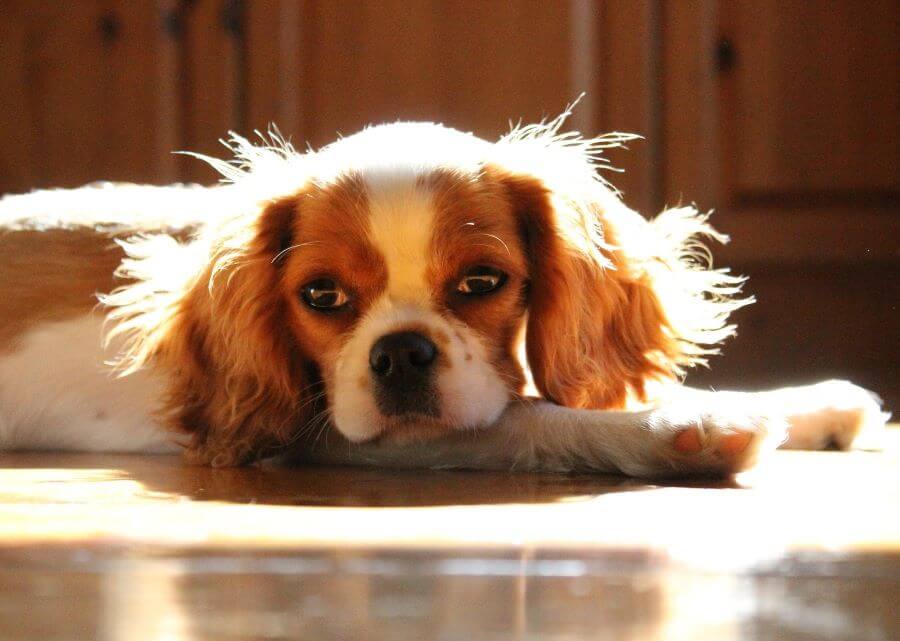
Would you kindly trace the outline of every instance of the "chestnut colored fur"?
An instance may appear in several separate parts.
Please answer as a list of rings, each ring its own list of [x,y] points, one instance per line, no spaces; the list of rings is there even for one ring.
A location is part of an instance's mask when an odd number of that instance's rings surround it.
[[[727,311],[747,302],[725,299],[741,281],[724,273],[709,271],[685,249],[697,234],[714,234],[695,211],[668,212],[651,224],[630,212],[617,201],[585,203],[592,217],[587,224],[573,226],[559,210],[569,205],[558,199],[537,178],[507,175],[503,178],[527,238],[532,273],[526,346],[529,364],[537,387],[543,396],[567,407],[617,409],[649,401],[647,383],[674,379],[709,350],[700,345],[719,341],[733,329],[720,323]],[[660,289],[670,283],[654,276],[654,269],[689,278],[699,273],[705,277],[697,289],[689,288],[670,304],[681,306],[696,305],[714,316],[699,315],[697,326],[677,327],[667,314]],[[622,245],[617,226],[635,226],[629,233],[641,242],[666,250],[637,258]],[[671,218],[683,224],[682,229],[669,230]],[[580,249],[573,248],[566,237],[577,236]],[[710,341],[702,333],[709,330],[717,337]],[[608,211],[609,205],[622,211]]]

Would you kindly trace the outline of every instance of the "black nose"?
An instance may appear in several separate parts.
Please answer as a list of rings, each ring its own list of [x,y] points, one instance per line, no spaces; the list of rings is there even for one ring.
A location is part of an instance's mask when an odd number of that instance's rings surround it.
[[[416,332],[407,331],[390,334],[382,337],[371,347],[369,361],[374,383],[374,397],[379,411],[386,416],[399,416],[415,414],[427,416],[439,416],[439,405],[434,386],[434,363],[437,356],[437,348],[428,338]]]
[[[386,335],[380,338],[371,348],[369,360],[371,370],[378,378],[418,378],[429,370],[437,354],[436,346],[427,338],[418,332],[406,331]]]

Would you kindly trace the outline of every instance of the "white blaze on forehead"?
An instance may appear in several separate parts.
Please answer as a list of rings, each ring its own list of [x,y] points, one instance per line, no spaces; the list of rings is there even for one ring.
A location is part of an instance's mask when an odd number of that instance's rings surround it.
[[[425,302],[431,297],[426,275],[429,258],[429,249],[435,215],[433,199],[430,190],[419,181],[423,173],[407,168],[367,170],[363,175],[367,188],[370,213],[370,231],[371,241],[384,258],[388,274],[386,295],[394,301]]]

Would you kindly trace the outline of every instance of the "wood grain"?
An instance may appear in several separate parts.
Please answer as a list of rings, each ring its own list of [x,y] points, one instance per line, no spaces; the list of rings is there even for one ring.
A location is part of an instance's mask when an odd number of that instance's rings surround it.
[[[900,58],[900,5],[890,0],[867,1],[864,10],[835,0],[817,2],[766,0],[755,3],[722,3],[723,36],[732,38],[735,51],[735,68],[722,76],[723,83],[731,85],[723,98],[723,153],[730,158],[729,191],[735,194],[876,194],[900,202],[897,176],[900,169],[900,69],[896,63]]]
[[[77,3],[29,2],[6,2],[3,6],[3,70],[0,80],[5,114],[0,129],[3,150],[0,154],[0,191],[24,191],[35,187],[72,186],[98,180],[166,181],[174,178],[170,156],[162,148],[171,145],[170,130],[175,124],[158,119],[174,78],[163,63],[167,46],[158,27],[159,16],[151,3],[112,3],[95,0]]]

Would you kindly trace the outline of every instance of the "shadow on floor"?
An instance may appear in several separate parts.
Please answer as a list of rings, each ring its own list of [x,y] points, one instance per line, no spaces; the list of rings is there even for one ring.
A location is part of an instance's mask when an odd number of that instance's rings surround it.
[[[77,484],[83,485],[83,495],[103,494],[103,484],[130,482],[140,484],[131,491],[166,500],[212,501],[245,504],[352,507],[415,507],[488,504],[527,504],[582,500],[603,494],[647,489],[659,486],[726,488],[741,487],[733,480],[706,480],[661,482],[653,483],[621,476],[609,475],[429,470],[389,470],[368,468],[297,465],[290,466],[269,462],[249,467],[216,469],[185,465],[178,456],[155,456],[41,453],[0,454],[0,466],[9,483],[31,474],[30,488],[43,488],[43,500],[52,499],[56,493],[62,501],[82,495]]]

